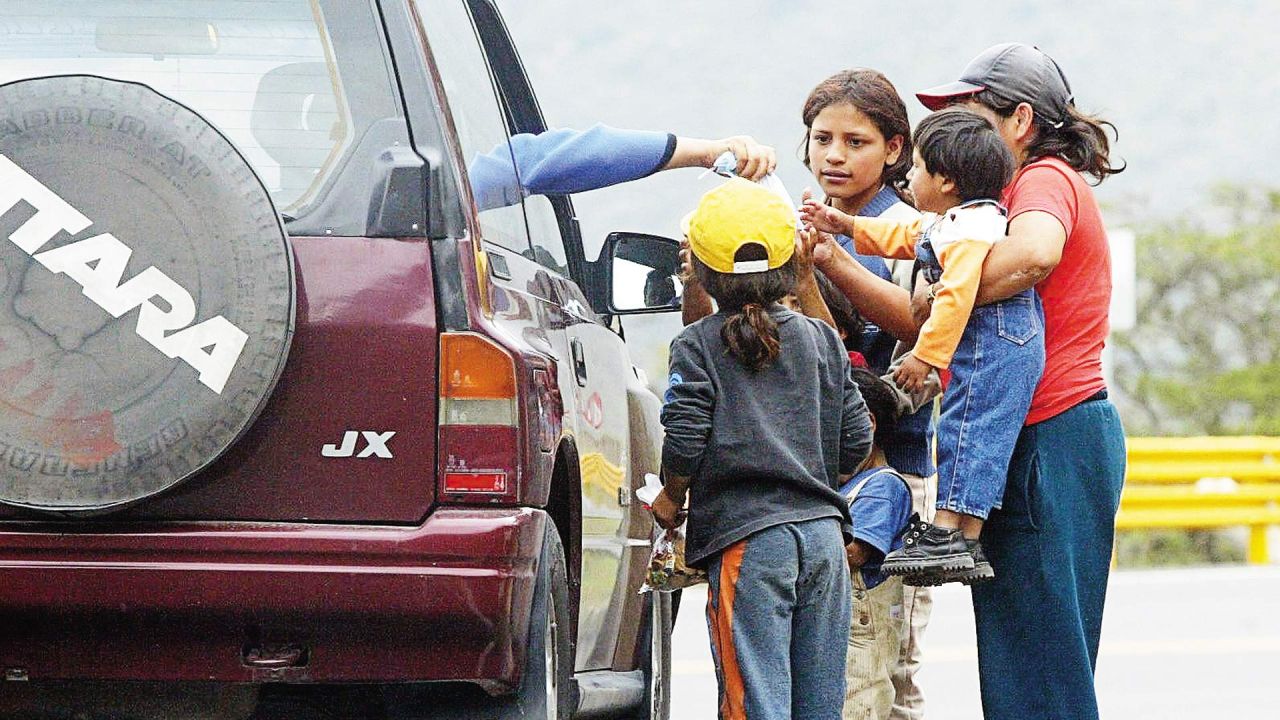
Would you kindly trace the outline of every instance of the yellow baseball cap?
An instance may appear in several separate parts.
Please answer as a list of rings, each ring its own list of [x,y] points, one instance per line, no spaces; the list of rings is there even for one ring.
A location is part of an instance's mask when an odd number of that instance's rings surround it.
[[[690,247],[694,255],[712,270],[727,274],[741,274],[763,272],[781,267],[790,259],[794,251],[798,221],[794,209],[778,195],[759,184],[740,178],[733,178],[704,195],[690,218],[688,232]],[[767,260],[735,262],[734,257],[742,246],[756,244],[765,248]]]

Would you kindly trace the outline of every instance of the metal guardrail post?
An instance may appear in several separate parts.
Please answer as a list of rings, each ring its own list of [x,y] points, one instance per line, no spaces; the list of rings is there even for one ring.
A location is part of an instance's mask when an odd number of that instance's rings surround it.
[[[1249,540],[1247,554],[1247,562],[1252,565],[1268,565],[1270,561],[1268,532],[1269,527],[1264,525],[1255,525],[1250,527]]]

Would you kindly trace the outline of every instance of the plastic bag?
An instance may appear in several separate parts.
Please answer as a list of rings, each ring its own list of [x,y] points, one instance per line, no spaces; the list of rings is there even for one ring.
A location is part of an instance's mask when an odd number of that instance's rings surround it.
[[[737,177],[736,169],[737,163],[737,157],[730,151],[726,151],[716,158],[711,167],[702,174],[713,173],[726,177]],[[794,207],[794,202],[780,179],[776,174],[771,172],[760,178],[756,182],[777,195],[786,202],[789,207]]]
[[[651,555],[644,582],[640,589],[640,593],[653,591],[662,592],[670,592],[708,581],[705,571],[687,566],[685,562],[685,525],[676,528],[668,530],[659,529],[655,534]]]
[[[672,529],[663,529],[655,523],[651,553],[643,585],[638,592],[670,592],[708,581],[705,572],[700,569],[689,567],[685,562],[686,523]],[[649,509],[661,488],[657,475],[647,474],[645,486],[636,490],[637,496]]]

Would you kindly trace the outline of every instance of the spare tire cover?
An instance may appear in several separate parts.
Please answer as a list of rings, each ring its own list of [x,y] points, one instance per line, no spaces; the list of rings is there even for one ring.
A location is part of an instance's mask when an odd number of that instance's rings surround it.
[[[226,137],[193,111],[145,86],[87,76],[57,76],[0,85],[0,503],[63,513],[91,513],[125,506],[174,486],[214,462],[249,426],[267,400],[283,368],[294,326],[293,260],[279,216],[264,185]]]

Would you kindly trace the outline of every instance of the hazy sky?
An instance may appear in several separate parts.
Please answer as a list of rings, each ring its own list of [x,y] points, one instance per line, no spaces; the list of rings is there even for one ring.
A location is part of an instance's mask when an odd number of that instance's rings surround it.
[[[1280,25],[1280,2],[1117,2],[1085,1],[948,3],[937,0],[897,0],[893,2],[721,0],[600,3],[586,0],[498,0],[552,125],[586,126],[596,122],[715,137],[745,132],[778,147],[783,158],[780,174],[795,196],[810,180],[795,152],[804,131],[798,114],[807,92],[824,77],[846,67],[869,66],[885,72],[905,98],[914,122],[925,113],[911,92],[954,79],[972,56],[993,43],[1016,40],[1038,45],[1058,60],[1072,83],[1079,108],[1110,118],[1120,130],[1117,152],[1130,164],[1127,172],[1106,182],[1098,192],[1113,222],[1130,222],[1196,207],[1211,185],[1224,181],[1280,186],[1280,138],[1280,46],[1274,32]],[[696,182],[696,171],[682,171],[624,188],[578,197],[589,248],[597,247],[608,230],[625,228],[673,234],[676,221],[711,181]]]
[[[1109,225],[1141,227],[1153,219],[1195,212],[1215,184],[1229,182],[1280,187],[1280,42],[1280,3],[1275,0],[1165,1],[948,2],[931,0],[816,2],[809,0],[712,0],[603,3],[596,0],[498,0],[551,125],[585,127],[597,122],[710,137],[746,132],[780,149],[780,175],[794,196],[813,182],[796,155],[803,132],[799,109],[812,86],[836,71],[858,65],[880,69],[897,85],[915,122],[927,112],[913,99],[913,91],[956,79],[966,63],[981,50],[998,42],[1019,41],[1040,46],[1060,63],[1073,86],[1079,108],[1113,121],[1120,131],[1115,151],[1130,167],[1097,190]],[[609,230],[635,230],[677,236],[677,222],[716,181],[685,169],[617,188],[574,196],[589,257],[594,257]],[[664,315],[627,318],[625,325],[636,361],[659,386],[665,377],[665,341],[679,329],[678,317]]]

